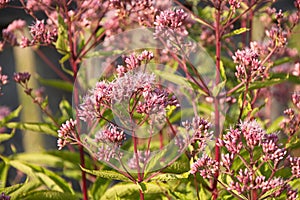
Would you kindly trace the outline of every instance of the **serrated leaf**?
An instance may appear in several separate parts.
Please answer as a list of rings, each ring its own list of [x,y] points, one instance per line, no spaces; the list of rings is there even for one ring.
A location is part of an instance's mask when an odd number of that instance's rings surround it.
[[[14,128],[24,130],[29,130],[37,132],[43,133],[57,137],[57,127],[51,124],[44,123],[40,123],[20,122],[10,122],[5,125],[8,128]]]
[[[17,190],[23,186],[23,184],[16,184],[8,187],[0,188],[0,193],[4,192],[6,195],[10,195]]]
[[[47,186],[49,186],[57,190],[61,190],[63,192],[74,193],[74,192],[70,185],[62,178],[53,172],[45,168],[39,166],[21,162],[16,160],[12,160],[8,162],[10,165],[26,174],[31,177],[38,178],[41,182]],[[51,182],[48,181],[51,180]]]
[[[188,160],[184,161],[175,161],[174,163],[163,170],[161,171],[164,173],[177,173],[175,174],[187,172],[190,170],[190,166],[188,162]]]
[[[127,182],[131,182],[131,180],[122,174],[119,173],[115,171],[109,170],[92,170],[86,169],[82,167],[81,168],[82,170],[90,174],[92,174],[99,177],[107,179],[123,181]]]
[[[244,27],[234,30],[231,32],[227,34],[226,34],[221,38],[223,39],[227,39],[225,38],[231,37],[237,35],[239,35],[245,33],[245,32],[251,30],[249,28]]]
[[[17,160],[28,163],[35,164],[40,165],[38,166],[56,167],[63,168],[61,167],[67,168],[71,168],[77,165],[77,164],[72,163],[69,161],[62,158],[58,156],[51,155],[46,153],[39,153],[33,152],[35,153],[19,153],[14,156],[14,160]]]
[[[36,79],[43,85],[48,86],[59,89],[64,91],[71,92],[73,91],[73,84],[70,83],[62,80],[56,79],[46,79],[39,77]]]
[[[41,182],[37,180],[33,179],[35,180],[30,180],[30,181],[28,180],[23,184],[18,189],[11,193],[5,193],[10,195],[8,196],[11,196],[11,199],[17,199],[15,200],[21,199],[19,200],[23,199],[23,196],[28,193],[36,189],[41,186]]]
[[[65,193],[56,191],[50,191],[45,190],[41,191],[38,191],[27,194],[29,195],[24,196],[22,200],[75,200],[79,199],[78,195],[74,195],[69,193]]]
[[[187,179],[189,177],[190,173],[191,172],[185,172],[187,173],[179,174],[172,174],[170,173],[160,174],[152,178],[151,177],[151,181],[167,181],[174,180]]]
[[[112,181],[114,180],[109,181],[100,177],[99,176],[93,184],[90,191],[92,196],[94,200],[99,200],[103,195],[108,188],[111,183],[111,181]]]
[[[102,195],[101,200],[113,200],[116,198],[114,197],[119,197],[121,199],[137,199],[139,198],[139,194],[140,186],[136,184],[131,183],[127,183],[125,184],[118,184],[107,190],[103,196]],[[150,194],[150,196],[154,195],[155,194],[162,194],[165,192],[166,188],[164,188],[155,184],[151,183],[143,183],[143,187],[145,187],[144,195],[145,194]]]

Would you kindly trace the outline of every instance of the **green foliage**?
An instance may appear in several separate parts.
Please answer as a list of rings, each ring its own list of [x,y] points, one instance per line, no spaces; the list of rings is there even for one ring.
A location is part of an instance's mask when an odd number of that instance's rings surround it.
[[[107,179],[123,181],[130,182],[130,181],[127,177],[122,174],[115,171],[109,170],[89,170],[81,167],[82,170],[86,172],[97,176],[103,178]]]
[[[10,122],[4,125],[8,128],[17,129],[25,130],[29,130],[46,134],[57,137],[57,127],[53,125],[48,123],[28,122],[29,123],[23,122]]]
[[[56,79],[45,79],[41,77],[37,77],[39,78],[37,79],[41,84],[46,86],[50,86],[54,88],[69,92],[72,92],[73,90],[73,85],[70,83],[62,80]]]

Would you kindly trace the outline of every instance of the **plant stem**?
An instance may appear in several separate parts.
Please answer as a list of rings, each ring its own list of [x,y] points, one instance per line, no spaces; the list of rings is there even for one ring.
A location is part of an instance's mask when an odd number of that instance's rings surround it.
[[[73,74],[73,80],[75,84],[78,71],[77,53],[76,46],[77,48],[76,40],[77,42],[76,36],[72,31],[72,25],[73,27],[72,21],[68,14],[68,6],[66,2],[64,4],[64,9],[65,15],[67,19],[67,24],[68,30],[67,28],[68,38],[68,44],[70,48],[70,55],[71,53],[70,60],[70,64],[72,68]],[[84,169],[85,167],[84,150],[82,144],[81,146],[80,131],[80,126],[78,114],[76,112],[76,120],[78,121],[77,130],[78,137],[77,138],[79,142],[78,147],[80,155],[80,164]],[[88,200],[87,190],[87,186],[86,182],[87,182],[86,176],[86,172],[82,170],[81,175],[82,186],[83,200]],[[78,91],[76,86],[75,85],[73,92],[74,101],[75,105],[79,105],[79,96]]]
[[[217,86],[220,82],[220,72],[221,52],[221,39],[222,35],[221,18],[221,10],[220,5],[222,4],[221,0],[219,0],[217,4],[219,5],[216,9],[216,26],[215,30],[216,46],[216,80],[215,85]],[[219,99],[217,95],[214,100],[214,106],[215,112],[214,110],[215,118],[215,132],[217,136],[216,139],[216,143],[219,137],[221,137],[220,130],[220,122],[219,103]],[[218,170],[214,175],[214,179],[211,184],[213,199],[217,199],[218,195],[218,191],[217,187],[219,172]],[[219,164],[220,158],[220,147],[216,145],[215,146],[215,159]]]

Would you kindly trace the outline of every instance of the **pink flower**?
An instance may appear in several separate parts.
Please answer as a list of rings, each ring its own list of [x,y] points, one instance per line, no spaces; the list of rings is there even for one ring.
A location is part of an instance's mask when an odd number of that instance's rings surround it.
[[[77,121],[72,119],[69,119],[71,120],[67,120],[64,124],[62,124],[60,128],[57,132],[58,132],[58,136],[57,145],[59,150],[61,150],[65,145],[69,143],[69,140],[75,140],[76,138],[76,129]]]
[[[126,139],[126,135],[125,135],[124,131],[115,126],[111,124],[109,127],[103,130],[97,132],[95,136],[95,140],[96,142],[100,142],[110,144],[116,144],[117,146],[121,146],[122,142]]]
[[[15,82],[20,83],[24,83],[24,84],[28,82],[31,76],[31,74],[27,72],[21,72],[17,73],[14,73],[13,79],[14,77]]]
[[[212,159],[206,155],[203,155],[202,157],[198,159],[195,163],[192,164],[190,172],[192,174],[194,174],[198,172],[200,173],[200,177],[201,176],[204,178],[209,178],[207,179],[213,178],[214,174],[218,171],[219,167],[219,163],[215,160]]]

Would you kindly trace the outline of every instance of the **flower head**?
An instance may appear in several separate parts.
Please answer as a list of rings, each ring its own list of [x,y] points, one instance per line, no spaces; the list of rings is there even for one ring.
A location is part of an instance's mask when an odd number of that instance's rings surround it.
[[[26,84],[28,82],[31,76],[31,74],[27,72],[21,72],[17,73],[14,73],[14,76],[13,77],[15,81],[16,82],[20,84],[23,84],[21,83]]]
[[[95,142],[99,142],[111,144],[116,144],[117,146],[121,146],[122,142],[126,139],[126,135],[125,135],[124,131],[111,124],[108,128],[106,128],[103,130],[98,131],[95,136]]]
[[[76,136],[76,126],[77,122],[76,120],[70,119],[71,120],[67,120],[64,124],[62,124],[60,128],[57,132],[58,132],[58,136],[57,145],[59,150],[61,150],[65,145],[69,143],[70,140],[75,140]]]
[[[263,138],[265,134],[265,132],[260,126],[255,119],[254,121],[249,121],[241,122],[239,126],[240,126],[241,132],[246,140],[247,146],[251,148],[252,149],[256,146],[260,145]]]
[[[218,171],[219,167],[219,163],[215,160],[211,158],[206,155],[203,155],[202,157],[198,159],[195,163],[192,164],[190,172],[191,174],[195,174],[195,173],[199,172],[202,177],[205,178],[213,178],[214,174]]]
[[[236,66],[236,70],[237,70],[235,74],[237,78],[241,81],[248,82],[252,82],[258,79],[259,78],[264,77],[266,70],[266,68],[262,65],[260,60],[259,59],[259,54],[257,50],[255,49],[253,45],[250,45],[250,48],[244,48],[246,49],[236,51],[234,56],[232,57],[234,62],[234,63],[239,64]]]

